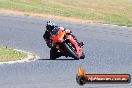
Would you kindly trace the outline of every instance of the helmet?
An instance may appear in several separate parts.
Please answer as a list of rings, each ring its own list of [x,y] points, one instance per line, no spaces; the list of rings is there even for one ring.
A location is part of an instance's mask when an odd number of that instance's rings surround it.
[[[46,28],[49,32],[50,31],[54,29],[55,25],[55,23],[51,21],[47,21]]]

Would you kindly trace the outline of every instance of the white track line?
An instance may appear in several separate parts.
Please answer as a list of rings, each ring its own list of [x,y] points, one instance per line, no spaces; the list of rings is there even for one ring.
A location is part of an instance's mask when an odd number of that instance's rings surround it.
[[[21,63],[34,61],[38,59],[40,59],[40,57],[29,52],[23,51],[24,50],[13,49],[19,52],[22,52],[27,54],[28,56],[25,58],[21,60],[12,61],[4,62],[0,62],[0,65],[4,64],[8,64]]]
[[[131,28],[132,30],[132,27],[124,26],[116,25],[112,24],[100,23],[88,23],[91,24],[95,25],[98,24],[107,26],[120,27],[127,28]]]

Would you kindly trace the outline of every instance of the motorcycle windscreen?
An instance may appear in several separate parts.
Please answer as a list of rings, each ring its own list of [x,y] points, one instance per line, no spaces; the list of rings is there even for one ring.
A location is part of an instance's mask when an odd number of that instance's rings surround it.
[[[54,28],[51,33],[52,36],[57,36],[59,30],[60,29]]]

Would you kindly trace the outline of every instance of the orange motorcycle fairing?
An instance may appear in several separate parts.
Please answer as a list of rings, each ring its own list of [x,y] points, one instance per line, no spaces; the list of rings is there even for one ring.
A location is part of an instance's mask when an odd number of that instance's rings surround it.
[[[51,40],[52,38],[53,43],[62,43],[64,41],[63,38],[65,34],[65,31],[63,30],[59,30],[57,35],[55,36],[51,34],[52,35]]]
[[[74,38],[70,35],[67,35],[67,39],[73,44],[76,49],[76,53],[80,58],[82,55],[82,49],[81,49],[79,45],[78,47],[78,44]]]

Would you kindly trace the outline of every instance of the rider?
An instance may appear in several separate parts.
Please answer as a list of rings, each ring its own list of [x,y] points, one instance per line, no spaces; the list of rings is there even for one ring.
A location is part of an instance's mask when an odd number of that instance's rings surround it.
[[[50,32],[55,28],[60,29],[58,28],[63,29],[65,29],[63,30],[67,33],[65,34],[69,34],[73,36],[73,37],[77,42],[79,46],[83,46],[83,42],[78,42],[77,38],[76,38],[70,30],[59,26],[56,26],[54,22],[50,21],[48,21],[46,25],[46,30],[43,36],[44,40],[45,40],[48,47],[51,48],[52,46],[52,42],[50,38]]]

